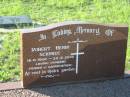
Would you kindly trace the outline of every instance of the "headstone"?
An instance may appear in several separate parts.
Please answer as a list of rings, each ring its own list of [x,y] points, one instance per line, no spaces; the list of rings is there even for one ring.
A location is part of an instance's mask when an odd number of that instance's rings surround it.
[[[32,25],[32,21],[29,17],[25,16],[0,16],[0,28],[15,28],[27,26]]]
[[[64,83],[78,82],[95,80],[100,79],[100,80],[105,79],[117,78],[125,76],[124,75],[125,61],[127,44],[128,28],[128,26],[124,25],[108,25],[98,24],[79,22],[63,22],[65,23],[60,23],[39,28],[24,30],[22,31],[21,36],[21,52],[22,82],[24,87],[29,87],[41,85],[50,85]]]

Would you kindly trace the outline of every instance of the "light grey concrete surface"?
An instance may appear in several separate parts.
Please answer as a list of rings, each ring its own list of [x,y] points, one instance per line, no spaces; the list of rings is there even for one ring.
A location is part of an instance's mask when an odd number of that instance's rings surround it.
[[[130,97],[130,78],[126,78],[126,79],[110,80],[99,82],[86,83],[72,84],[66,85],[62,85],[47,87],[43,87],[28,89],[19,89],[7,91],[0,91],[0,97]]]

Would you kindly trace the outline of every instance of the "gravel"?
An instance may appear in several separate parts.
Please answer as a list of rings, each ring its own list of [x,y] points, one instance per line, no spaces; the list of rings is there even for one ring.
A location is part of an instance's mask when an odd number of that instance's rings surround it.
[[[0,91],[0,97],[130,97],[130,78],[128,78],[126,79],[113,80],[109,81],[109,80],[101,82],[84,83],[76,84],[62,85],[47,87],[43,87],[27,89],[21,89],[6,91]]]

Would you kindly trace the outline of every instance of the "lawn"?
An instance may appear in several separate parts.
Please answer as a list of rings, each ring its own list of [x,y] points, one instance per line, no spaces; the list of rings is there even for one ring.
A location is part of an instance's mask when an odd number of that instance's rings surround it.
[[[39,22],[47,25],[48,24],[54,23],[71,20],[77,20],[91,22],[103,23],[128,24],[130,28],[130,1],[128,0],[0,0],[0,16],[5,16],[10,15],[8,16],[17,15],[26,15],[32,18],[34,22]],[[19,32],[11,32],[13,33],[4,34],[0,34],[0,82],[7,81],[11,81],[18,80],[20,79],[19,74],[20,76],[19,57]],[[129,39],[128,41],[128,45],[126,63],[126,70],[130,70],[130,41]],[[130,35],[129,34],[129,38],[130,40]]]

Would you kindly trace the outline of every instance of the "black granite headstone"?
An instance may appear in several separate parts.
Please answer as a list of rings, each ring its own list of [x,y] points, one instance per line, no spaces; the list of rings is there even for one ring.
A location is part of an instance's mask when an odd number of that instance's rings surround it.
[[[126,25],[115,25],[87,23],[82,22],[78,22],[72,21],[74,22],[69,22],[59,23],[52,25],[50,25],[39,28],[23,30],[21,34],[21,76],[23,87],[28,87],[42,85],[48,85],[64,83],[80,82],[84,81],[97,80],[102,80],[106,79],[119,78],[124,76],[125,62],[127,45],[128,33],[128,26]]]

